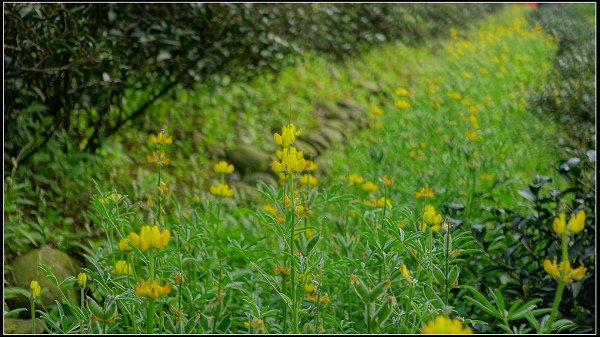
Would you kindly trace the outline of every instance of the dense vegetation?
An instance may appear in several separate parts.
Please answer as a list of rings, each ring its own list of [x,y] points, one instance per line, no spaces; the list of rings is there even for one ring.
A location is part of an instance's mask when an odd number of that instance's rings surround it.
[[[76,133],[72,122],[58,122],[52,137],[38,133],[48,102],[19,107],[45,76],[31,76],[25,88],[16,86],[23,74],[10,79],[13,116],[5,116],[6,127],[29,140],[31,149],[19,149],[19,137],[8,140],[4,153],[19,152],[5,167],[5,263],[5,316],[31,317],[27,297],[39,312],[33,327],[51,332],[160,333],[358,333],[583,332],[594,330],[595,256],[595,149],[590,141],[575,148],[563,122],[546,119],[548,86],[559,82],[562,40],[548,28],[558,25],[541,15],[557,11],[509,6],[467,28],[461,22],[466,16],[487,11],[487,6],[390,5],[172,6],[165,14],[155,5],[130,4],[120,15],[166,20],[162,36],[171,38],[180,26],[192,27],[200,11],[222,26],[225,13],[270,36],[263,45],[278,45],[273,55],[258,55],[247,37],[230,35],[245,42],[231,56],[234,64],[220,63],[199,80],[191,77],[160,94],[172,74],[185,68],[177,59],[196,57],[175,52],[185,47],[168,43],[170,56],[156,69],[154,58],[133,53],[139,41],[114,40],[124,59],[113,58],[106,67],[115,67],[127,57],[140,59],[140,74],[107,86],[119,93],[102,114],[95,104],[62,106],[52,118],[76,118],[87,135]],[[21,24],[55,13],[83,13],[80,24],[96,14],[99,31],[133,22],[102,11],[118,6],[62,5],[51,8],[15,5],[4,12]],[[50,266],[52,250],[42,249],[36,263],[26,253],[33,246],[56,247],[82,260],[62,269]],[[562,98],[570,104],[570,116],[585,116],[589,107],[578,90],[568,87]],[[107,95],[101,84],[85,85],[97,70],[83,65],[75,83],[94,95]],[[149,101],[143,112],[129,128],[121,128],[124,118]],[[97,153],[85,151],[93,130],[98,130]],[[160,54],[164,41],[149,39],[147,52]],[[21,269],[35,263],[43,264],[32,274]],[[113,122],[116,129],[110,138],[103,139]],[[582,37],[566,28],[561,36]],[[55,89],[58,96],[79,91]],[[9,54],[4,64],[17,65]],[[70,22],[66,14],[56,25]],[[278,72],[264,71],[272,65]]]

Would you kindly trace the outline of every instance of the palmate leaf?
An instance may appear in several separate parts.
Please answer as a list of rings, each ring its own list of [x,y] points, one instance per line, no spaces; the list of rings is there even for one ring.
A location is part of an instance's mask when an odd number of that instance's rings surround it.
[[[484,297],[481,293],[471,286],[465,285],[461,286],[469,291],[477,298],[475,299],[468,296],[464,297],[485,312],[495,317],[502,319],[502,314],[498,312],[496,308]]]

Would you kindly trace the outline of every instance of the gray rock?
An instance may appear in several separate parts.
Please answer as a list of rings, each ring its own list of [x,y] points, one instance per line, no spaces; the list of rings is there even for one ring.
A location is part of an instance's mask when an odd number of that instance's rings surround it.
[[[43,248],[33,250],[26,254],[21,256],[14,260],[10,267],[13,280],[15,286],[28,289],[32,280],[38,281],[42,289],[39,301],[46,307],[53,307],[55,304],[55,299],[61,301],[61,295],[60,291],[45,275],[39,267],[42,264],[49,266],[59,282],[70,276],[78,277],[78,267],[74,260],[64,252],[48,247],[41,247]],[[10,306],[16,308],[20,307],[29,308],[29,299],[22,296],[12,298]],[[77,303],[77,294],[74,286],[64,290],[66,295],[73,303]]]
[[[256,186],[257,183],[261,181],[268,185],[275,186],[277,186],[277,181],[272,174],[271,174],[264,172],[254,172],[244,176],[243,181],[250,185],[251,186]]]
[[[227,151],[226,157],[229,162],[234,165],[235,169],[238,170],[245,175],[254,172],[267,171],[271,166],[272,160],[275,158],[274,153],[272,154],[267,153],[248,144],[240,144],[235,148]]]

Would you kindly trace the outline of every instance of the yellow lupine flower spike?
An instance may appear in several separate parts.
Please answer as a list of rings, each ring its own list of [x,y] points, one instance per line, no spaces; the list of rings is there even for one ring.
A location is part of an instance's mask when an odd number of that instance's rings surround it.
[[[473,334],[472,329],[468,327],[463,327],[462,323],[457,319],[451,319],[447,317],[443,316],[438,316],[433,320],[429,321],[426,325],[422,330],[422,334]]]

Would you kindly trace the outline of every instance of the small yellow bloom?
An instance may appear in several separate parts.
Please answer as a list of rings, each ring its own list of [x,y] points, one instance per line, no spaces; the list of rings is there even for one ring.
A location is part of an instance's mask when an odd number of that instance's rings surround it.
[[[477,140],[481,138],[478,134],[472,131],[469,130],[465,132],[464,135],[467,139],[473,140]]]
[[[221,161],[219,162],[213,166],[214,171],[217,173],[222,174],[229,174],[233,172],[234,170],[234,166],[231,164],[229,164],[225,161]]]
[[[383,176],[382,179],[384,183],[385,187],[388,187],[392,185],[393,181],[393,177],[391,177]]]
[[[571,269],[569,276],[573,279],[576,280],[581,280],[585,275],[586,268],[583,265],[579,267],[574,269]]]
[[[422,187],[419,191],[415,192],[415,197],[418,198],[433,198],[435,195],[434,191],[431,188],[427,187]]]
[[[230,188],[227,184],[219,183],[218,185],[214,185],[210,187],[210,193],[217,196],[228,197],[232,197],[234,193],[233,189]]]
[[[564,212],[561,212],[557,218],[556,216],[553,220],[552,227],[555,233],[559,235],[562,235],[565,229],[566,225],[566,217]]]
[[[133,249],[129,246],[128,242],[131,242],[126,238],[120,240],[118,246],[120,251],[122,251],[127,252],[132,250]]]
[[[405,227],[406,225],[402,222],[397,222],[396,224],[397,228],[401,228],[401,229]]]
[[[461,100],[462,98],[462,96],[460,92],[456,91],[449,91],[448,94],[449,97],[455,100]]]
[[[493,181],[493,175],[489,174],[480,174],[480,180],[485,181]]]
[[[80,272],[82,273],[79,273],[77,278],[79,286],[84,286],[86,284],[87,280],[87,276],[84,272]]]
[[[161,144],[163,145],[172,143],[173,137],[171,136],[167,137],[163,134],[162,130],[160,133],[155,136],[154,135],[150,135],[150,142],[153,144]]]
[[[168,165],[170,163],[170,159],[167,156],[165,151],[163,150],[157,150],[153,152],[152,156],[147,156],[147,159],[148,163],[154,163],[158,166],[164,165]]]
[[[463,327],[462,322],[457,319],[451,319],[447,317],[443,316],[438,316],[433,320],[429,321],[426,325],[422,330],[422,334],[472,334],[473,332],[471,328],[467,327]]]
[[[312,282],[307,282],[306,284],[305,282],[304,288],[305,292],[310,293],[314,292],[315,288],[315,284]]]
[[[394,93],[398,96],[404,97],[409,95],[409,91],[405,88],[399,88],[395,89]]]
[[[269,204],[264,204],[262,208],[264,211],[274,216],[277,214],[277,209],[271,205]]]
[[[401,267],[401,275],[412,285],[414,281],[409,271],[408,270],[407,266],[404,264],[402,264]]]
[[[277,145],[281,145],[282,147],[287,148],[291,146],[294,142],[296,137],[302,134],[302,129],[297,129],[295,125],[291,124],[286,125],[288,126],[283,126],[281,130],[281,134],[275,133],[274,136],[274,141]]]
[[[37,281],[33,280],[32,280],[30,284],[30,287],[31,293],[34,298],[40,295],[41,291],[41,287]]]
[[[299,180],[300,184],[307,185],[315,186],[318,182],[317,178],[310,174],[304,174]]]
[[[350,278],[350,283],[353,284],[358,284],[360,281],[357,275],[353,274],[352,274]]]
[[[350,174],[348,177],[348,181],[352,184],[362,184],[363,180],[364,181],[363,177],[357,174]]]
[[[320,302],[324,305],[326,305],[330,303],[331,299],[329,295],[327,293],[326,295],[321,297],[320,300]]]
[[[398,109],[405,110],[409,108],[410,107],[410,103],[408,101],[404,100],[399,100],[395,102],[395,107]]]
[[[317,293],[313,293],[307,292],[306,295],[306,299],[309,301],[313,302],[317,302],[318,296],[318,294]]]
[[[174,278],[175,282],[175,284],[180,285],[181,285],[185,284],[185,280],[184,276],[180,273],[179,273],[171,277]]]
[[[575,214],[571,215],[571,217],[569,220],[567,227],[569,231],[576,234],[580,233],[583,229],[585,225],[585,221],[586,217],[584,211],[580,211]]]
[[[152,247],[160,249],[166,246],[170,238],[170,232],[167,228],[161,232],[158,226],[154,225],[154,226],[147,225],[142,227],[139,236],[137,233],[133,232],[130,233],[128,238],[130,242],[140,250],[144,251]]]
[[[114,267],[114,273],[117,275],[131,275],[133,272],[133,268],[131,264],[123,260],[118,260],[120,261],[117,261]]]
[[[545,271],[549,274],[554,277],[559,277],[560,273],[560,272],[557,265],[557,257],[555,256],[552,262],[548,259],[543,260],[543,267]]]
[[[273,269],[276,274],[289,275],[290,275],[291,271],[288,267],[280,266],[278,266]]]
[[[438,110],[441,106],[440,102],[434,101],[432,101],[432,107],[434,110]]]
[[[380,108],[374,105],[371,105],[370,112],[370,114],[375,116],[379,116],[383,115],[383,110]]]
[[[305,160],[305,166],[304,170],[310,172],[314,172],[318,169],[318,165],[313,161],[309,160]]]
[[[362,185],[362,189],[365,191],[369,191],[374,192],[378,190],[378,188],[375,184],[371,182],[368,182]]]
[[[272,163],[272,168],[276,173],[291,174],[295,172],[301,172],[305,169],[306,165],[305,160],[303,157],[303,151],[297,151],[295,147],[290,146],[282,151],[277,151],[277,156],[282,162],[274,161]]]
[[[158,280],[147,281],[142,279],[139,284],[135,286],[135,295],[139,297],[154,298],[158,298],[159,296],[166,295],[170,292],[171,288],[171,284],[167,283],[163,286],[161,286]]]
[[[430,205],[425,205],[425,210],[423,214],[423,221],[428,225],[433,226],[438,225],[441,223],[442,219],[441,215],[437,213],[437,212],[434,207]]]

